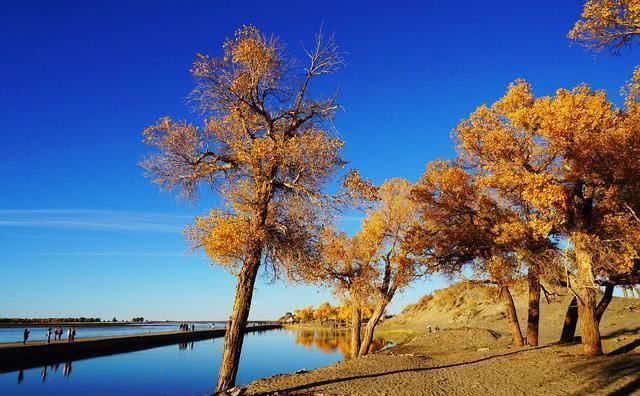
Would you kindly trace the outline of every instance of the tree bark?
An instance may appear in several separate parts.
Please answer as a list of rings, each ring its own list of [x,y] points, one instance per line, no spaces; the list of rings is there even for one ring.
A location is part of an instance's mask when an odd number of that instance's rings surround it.
[[[603,353],[599,329],[599,324],[596,315],[596,310],[591,300],[584,301],[579,299],[578,302],[578,306],[579,318],[581,326],[581,334],[584,356],[591,357],[602,355]]]
[[[626,287],[622,287],[624,298],[627,299],[629,298],[627,289]]]
[[[527,330],[526,337],[528,346],[538,346],[539,338],[539,320],[540,298],[540,279],[536,269],[531,269],[530,267],[528,275],[528,309]]]
[[[575,246],[577,273],[577,281],[573,287],[574,291],[577,295],[578,305],[578,312],[581,329],[581,338],[583,346],[583,352],[585,356],[590,357],[598,356],[603,354],[600,334],[599,329],[599,323],[596,316],[596,308],[597,304],[598,288],[594,283],[594,277],[592,267],[591,257],[586,246],[584,246],[584,241],[576,241]]]
[[[372,315],[367,324],[361,344],[359,350],[359,356],[364,356],[368,354],[373,338],[376,327],[388,303],[386,302],[382,302],[377,305]]]
[[[603,296],[597,306],[596,311],[596,319],[599,324],[601,319],[613,297],[613,294],[615,286],[613,285],[607,285]]]
[[[569,305],[566,312],[562,332],[559,343],[573,343],[578,320],[578,311],[577,298],[574,296]]]
[[[634,289],[633,287],[629,287],[629,291],[630,297],[631,299],[635,299],[636,297],[634,293]],[[637,297],[640,298],[640,295]]]
[[[516,311],[514,302],[512,296],[508,287],[502,287],[501,294],[504,302],[510,329],[513,337],[513,342],[516,347],[522,347],[524,344],[522,333],[519,324]]]
[[[217,383],[216,392],[222,392],[234,387],[239,364],[244,335],[244,330],[246,326],[248,317],[257,273],[260,265],[260,261],[262,253],[261,249],[257,249],[253,256],[243,265],[238,278],[234,303],[229,322],[226,330],[224,344],[224,349]]]
[[[352,306],[351,339],[351,357],[354,358],[358,356],[361,340],[360,330],[361,320],[361,309],[356,306]]]

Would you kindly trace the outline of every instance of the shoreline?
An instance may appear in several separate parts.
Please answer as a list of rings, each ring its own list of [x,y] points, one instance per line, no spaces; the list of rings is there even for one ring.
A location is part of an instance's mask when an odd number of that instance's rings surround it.
[[[561,345],[549,344],[538,347],[513,347],[508,336],[494,336],[489,329],[461,328],[444,330],[436,334],[422,334],[408,338],[405,342],[364,357],[350,359],[303,373],[280,374],[256,380],[243,387],[246,395],[308,395],[361,396],[373,394],[391,394],[401,396],[470,395],[505,394],[532,394],[536,395],[573,394],[629,394],[640,391],[640,331],[606,337],[603,342],[608,355],[588,361],[582,356],[580,344]],[[396,333],[403,333],[402,329],[396,329]]]
[[[5,328],[29,328],[66,327],[70,326],[77,327],[104,327],[127,326],[138,326],[147,325],[151,326],[170,325],[177,325],[181,323],[198,324],[209,324],[213,323],[218,324],[222,324],[228,322],[223,320],[205,321],[198,320],[196,321],[186,321],[161,321],[133,322],[129,321],[125,322],[56,322],[32,323],[28,322],[0,323],[0,329]],[[251,324],[255,323],[259,325],[275,323],[272,321],[247,321]]]

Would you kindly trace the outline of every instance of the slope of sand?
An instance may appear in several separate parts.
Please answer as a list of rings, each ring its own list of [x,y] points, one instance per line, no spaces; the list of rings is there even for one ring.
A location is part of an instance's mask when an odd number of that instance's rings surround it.
[[[492,288],[461,283],[438,291],[430,296],[423,298],[422,302],[409,307],[380,326],[381,330],[400,329],[410,329],[420,332],[426,331],[426,326],[445,328],[465,327],[490,329],[508,336],[509,332],[502,302],[496,298]],[[549,302],[542,296],[540,307],[540,324],[539,337],[541,345],[556,342],[560,336],[565,313],[572,296],[566,289],[558,289],[553,291]],[[640,328],[640,307],[633,311],[629,310],[629,304],[640,304],[640,300],[614,297],[602,319],[600,329],[603,336],[607,336],[627,332],[637,332]],[[525,287],[518,287],[512,291],[522,331],[524,336],[526,328],[528,298]],[[580,335],[579,324],[576,335]]]
[[[614,299],[602,322],[604,350],[610,355],[594,359],[586,359],[581,356],[581,345],[558,346],[549,344],[536,348],[513,348],[500,305],[491,299],[491,294],[475,288],[457,285],[450,290],[439,293],[382,325],[384,334],[410,330],[420,333],[394,347],[373,355],[341,362],[303,374],[279,375],[255,381],[247,387],[246,393],[254,395],[538,395],[617,395],[640,394],[640,301]],[[569,296],[560,297],[550,304],[542,304],[541,340],[544,344],[557,339]],[[526,294],[517,292],[515,296],[521,321],[526,320]],[[443,329],[436,333],[425,333],[426,324]]]

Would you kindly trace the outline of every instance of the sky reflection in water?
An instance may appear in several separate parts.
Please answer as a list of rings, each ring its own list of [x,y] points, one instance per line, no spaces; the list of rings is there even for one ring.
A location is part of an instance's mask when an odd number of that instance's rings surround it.
[[[66,396],[85,395],[181,395],[204,395],[213,391],[220,362],[223,343],[222,337],[208,340],[173,345],[117,355],[82,360],[26,370],[0,374],[0,395],[62,395]],[[259,333],[251,333],[246,336],[238,376],[238,383],[245,384],[257,378],[296,371],[301,368],[311,369],[331,364],[342,359],[348,349],[348,333],[344,331],[272,330]],[[387,343],[377,339],[375,347],[379,349]]]

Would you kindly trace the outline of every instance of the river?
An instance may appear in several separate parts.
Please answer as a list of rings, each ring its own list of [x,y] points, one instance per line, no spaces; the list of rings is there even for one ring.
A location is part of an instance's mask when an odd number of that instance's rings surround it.
[[[54,365],[0,374],[0,395],[42,396],[51,395],[74,396],[78,395],[159,396],[201,396],[211,393],[214,389],[222,351],[223,338],[205,340],[161,347],[135,352],[61,363]],[[237,380],[238,384],[245,384],[262,377],[304,369],[312,369],[328,365],[343,359],[348,350],[348,332],[339,330],[297,330],[280,329],[246,334]],[[375,343],[376,350],[389,344],[380,338]]]

